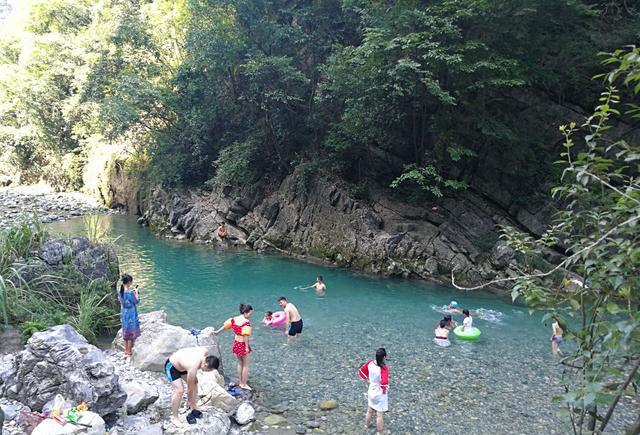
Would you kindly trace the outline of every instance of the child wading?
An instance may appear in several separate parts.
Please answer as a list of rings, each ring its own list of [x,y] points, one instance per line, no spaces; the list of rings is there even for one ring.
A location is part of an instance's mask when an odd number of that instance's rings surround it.
[[[384,414],[388,409],[388,390],[389,370],[385,362],[387,354],[385,348],[380,348],[376,350],[375,360],[369,360],[360,368],[358,373],[361,378],[369,382],[368,395],[368,407],[365,419],[365,425],[367,429],[370,425],[374,409],[376,412],[376,430],[378,434],[382,433],[384,426]]]
[[[124,353],[128,358],[132,356],[134,342],[141,334],[137,306],[140,302],[138,286],[132,287],[133,279],[130,275],[126,274],[122,277],[122,283],[118,295],[121,306],[121,312],[122,334],[125,345]]]

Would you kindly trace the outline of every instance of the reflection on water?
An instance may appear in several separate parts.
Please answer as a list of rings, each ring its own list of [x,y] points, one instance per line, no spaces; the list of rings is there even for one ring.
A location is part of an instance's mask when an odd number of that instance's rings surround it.
[[[541,324],[541,318],[528,316],[525,309],[511,304],[509,298],[487,293],[462,293],[431,283],[358,276],[343,270],[304,263],[286,258],[243,251],[216,249],[184,242],[160,240],[149,231],[138,227],[132,217],[106,216],[113,236],[121,235],[117,243],[121,272],[131,274],[140,286],[143,311],[166,309],[170,322],[189,328],[221,325],[224,320],[237,313],[239,303],[251,303],[255,309],[252,363],[250,382],[259,391],[258,400],[266,406],[281,405],[287,408],[286,417],[295,424],[318,418],[317,402],[325,398],[335,398],[340,404],[338,409],[325,415],[324,429],[347,433],[361,433],[362,413],[366,406],[364,394],[366,387],[356,374],[357,367],[372,356],[376,347],[387,347],[391,371],[390,412],[387,418],[388,427],[396,433],[561,433],[549,396],[558,393],[556,368],[551,364],[548,328]],[[484,333],[478,342],[453,342],[450,348],[439,348],[433,342],[435,324],[453,298],[476,314],[474,324]],[[259,325],[265,310],[278,311],[277,298],[282,295],[297,305],[304,319],[305,327],[301,342],[287,347],[282,332]],[[227,374],[233,375],[232,335],[221,335],[221,346]],[[317,297],[313,291],[299,288],[313,283],[317,274],[323,274],[328,289],[326,297]],[[74,220],[50,225],[54,231],[76,233],[82,230],[82,221]]]

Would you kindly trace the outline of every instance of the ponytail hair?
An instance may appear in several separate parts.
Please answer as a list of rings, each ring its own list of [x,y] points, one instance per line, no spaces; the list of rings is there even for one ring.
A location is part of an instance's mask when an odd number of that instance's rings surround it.
[[[239,308],[240,314],[245,314],[253,310],[252,306],[248,304],[243,304],[241,303]]]
[[[133,280],[132,276],[128,274],[124,274],[122,277],[122,283],[120,287],[120,299],[122,300],[124,297],[124,285],[127,284],[131,283]]]
[[[376,352],[375,359],[376,357],[376,363],[380,368],[385,367],[384,359],[387,355],[386,350],[383,348],[379,348]]]

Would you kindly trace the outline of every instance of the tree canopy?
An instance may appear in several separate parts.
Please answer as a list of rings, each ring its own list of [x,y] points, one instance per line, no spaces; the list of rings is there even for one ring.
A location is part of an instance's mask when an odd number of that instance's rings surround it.
[[[31,0],[21,3],[20,12],[4,19],[13,26],[0,40],[0,141],[3,145],[0,171],[21,174],[26,182],[44,178],[60,188],[79,188],[88,158],[101,147],[115,146],[158,181],[171,185],[200,185],[208,181],[245,186],[283,177],[299,167],[313,173],[318,168],[358,185],[379,183],[439,197],[451,190],[474,187],[474,179],[496,168],[500,180],[524,199],[539,191],[554,170],[555,127],[559,112],[585,111],[598,90],[591,77],[599,71],[597,51],[611,51],[638,38],[640,15],[637,6],[618,0],[485,0],[392,1],[368,0],[286,1],[246,0],[124,0]]]

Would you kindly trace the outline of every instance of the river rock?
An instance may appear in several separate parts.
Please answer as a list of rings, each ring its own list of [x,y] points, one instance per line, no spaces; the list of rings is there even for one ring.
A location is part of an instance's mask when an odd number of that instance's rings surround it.
[[[214,329],[209,327],[202,330],[197,338],[189,331],[183,328],[166,323],[166,313],[163,310],[139,315],[142,334],[136,341],[132,362],[135,367],[142,370],[163,372],[166,360],[176,351],[185,347],[204,346],[209,348],[209,354],[221,358],[216,337],[213,333]],[[121,330],[119,330],[116,337],[113,341],[113,347],[118,350],[124,350],[124,343]],[[222,361],[219,369],[222,370]]]
[[[287,424],[289,422],[283,416],[275,414],[270,414],[263,418],[264,425],[265,424],[271,426],[279,426]]]
[[[229,394],[224,387],[224,378],[215,370],[210,372],[198,371],[198,384],[199,406],[211,406],[229,413],[239,406],[239,401]]]
[[[88,402],[92,410],[102,416],[115,412],[125,403],[126,395],[121,388],[113,366],[106,358],[103,352],[89,343],[69,325],[59,325],[33,335],[28,341],[25,349],[16,357],[15,370],[8,377],[3,387],[3,395],[27,405],[34,410],[41,411],[43,405],[58,394],[75,403]]]
[[[247,402],[243,402],[238,408],[235,413],[234,416],[235,421],[240,425],[244,425],[256,419],[255,418],[255,410],[252,405]]]
[[[203,415],[202,418],[197,419],[197,423],[192,425],[185,423],[180,427],[170,424],[165,428],[164,435],[183,435],[226,434],[229,432],[231,426],[231,422],[228,416],[224,413],[212,408],[202,408]]]
[[[98,415],[90,411],[82,412],[78,422],[84,425],[90,425],[90,428],[69,423],[62,425],[50,418],[43,420],[33,431],[31,435],[61,435],[76,434],[99,435],[104,435],[105,431],[105,421]]]
[[[127,395],[126,403],[126,409],[128,414],[135,414],[144,409],[149,405],[155,402],[159,396],[158,389],[154,386],[135,381],[121,382],[122,388]]]
[[[163,435],[163,428],[161,423],[158,423],[151,425],[140,430],[135,434],[139,435]]]
[[[42,244],[39,249],[38,256],[50,266],[56,266],[61,265],[66,258],[71,258],[73,252],[70,246],[66,245],[63,239],[49,239]]]
[[[332,410],[336,408],[337,408],[338,404],[336,400],[330,399],[328,400],[324,400],[319,403],[319,408],[322,410]]]

